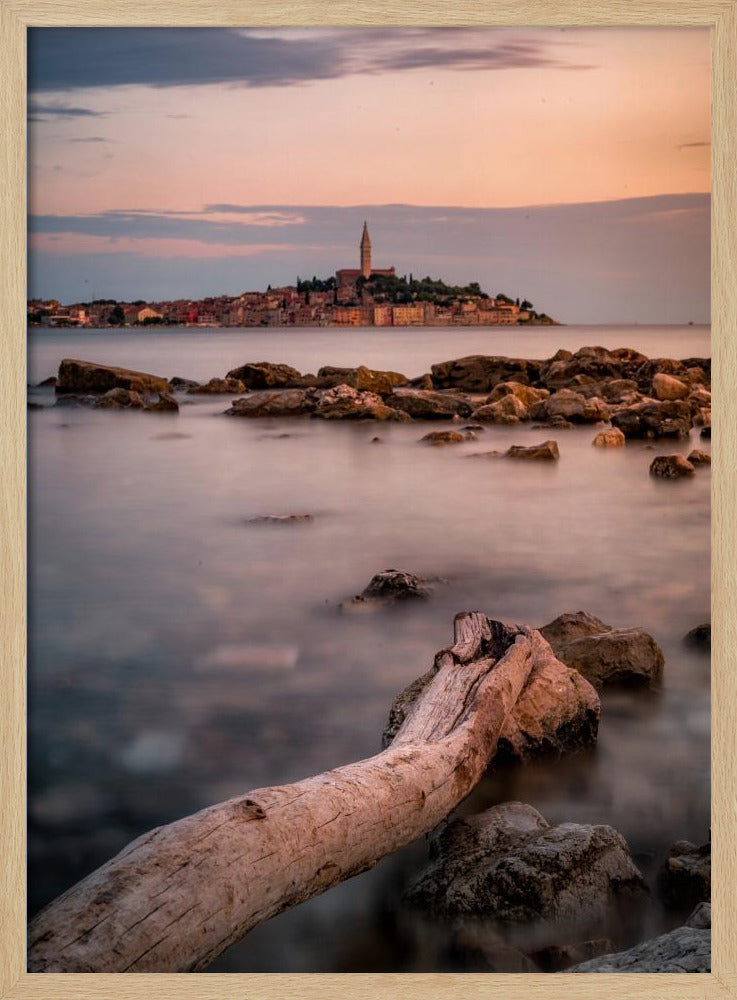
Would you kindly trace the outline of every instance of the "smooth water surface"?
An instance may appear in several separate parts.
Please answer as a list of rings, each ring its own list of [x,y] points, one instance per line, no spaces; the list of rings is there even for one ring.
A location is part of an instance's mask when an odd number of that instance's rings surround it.
[[[390,701],[450,641],[454,613],[477,608],[496,618],[541,625],[564,611],[587,610],[615,626],[640,625],[653,634],[666,653],[665,686],[660,694],[605,692],[599,742],[594,752],[560,761],[547,761],[487,778],[473,796],[474,809],[508,798],[533,803],[549,821],[608,822],[625,835],[643,870],[651,872],[675,839],[706,840],[709,824],[709,661],[682,646],[684,632],[709,618],[709,470],[701,468],[689,482],[660,482],[647,475],[653,455],[709,447],[692,433],[691,442],[593,449],[593,427],[561,431],[490,425],[474,443],[432,449],[418,444],[428,425],[325,422],[307,419],[242,420],[223,417],[230,397],[182,396],[179,415],[56,408],[52,390],[31,390],[49,408],[29,413],[30,569],[29,744],[30,764],[29,907],[32,912],[150,827],[257,786],[286,782],[377,752]],[[484,330],[36,331],[29,333],[29,382],[53,374],[63,356],[206,380],[248,361],[287,362],[301,370],[361,363],[418,375],[435,362],[476,352],[539,358],[586,344],[634,347],[653,357],[708,356],[709,328],[560,328]],[[442,931],[406,913],[397,902],[398,886],[424,862],[420,843],[359,877],[258,929],[212,967],[232,971],[436,971],[444,968]],[[340,614],[337,604],[362,590],[376,571],[391,567],[443,578],[430,601],[374,614]],[[471,453],[556,437],[562,457],[553,466],[467,458]],[[311,513],[315,521],[285,525],[247,524],[253,515]],[[653,902],[640,916],[649,934],[674,921]]]

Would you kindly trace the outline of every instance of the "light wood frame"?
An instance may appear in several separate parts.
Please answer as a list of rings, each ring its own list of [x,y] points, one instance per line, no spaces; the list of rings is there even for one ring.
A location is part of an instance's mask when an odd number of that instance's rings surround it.
[[[0,341],[0,567],[3,589],[0,605],[1,695],[0,762],[0,998],[51,1000],[115,998],[270,1000],[296,998],[327,1000],[427,1000],[499,998],[626,998],[630,1000],[700,1000],[737,995],[737,870],[733,839],[737,834],[734,758],[737,739],[737,670],[730,651],[737,646],[735,604],[735,486],[737,413],[726,388],[737,370],[737,0],[471,0],[375,0],[360,7],[354,0],[303,0],[298,4],[274,0],[180,0],[177,4],[149,0],[0,0]],[[714,358],[712,575],[713,595],[712,779],[713,903],[713,973],[700,975],[577,975],[571,976],[470,974],[218,975],[30,975],[25,972],[25,833],[26,459],[25,386],[26,116],[26,28],[69,25],[326,26],[568,26],[707,26],[712,38],[712,353]]]

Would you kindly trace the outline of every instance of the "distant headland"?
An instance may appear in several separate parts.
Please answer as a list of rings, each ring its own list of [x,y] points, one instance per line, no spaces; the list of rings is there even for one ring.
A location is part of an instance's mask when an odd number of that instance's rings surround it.
[[[132,302],[102,299],[65,305],[57,300],[32,299],[27,302],[28,324],[58,327],[117,327],[171,325],[215,327],[425,326],[559,325],[544,312],[537,312],[527,299],[513,299],[502,293],[492,296],[482,290],[476,281],[464,286],[449,285],[439,279],[397,276],[394,267],[377,269],[372,266],[372,249],[367,223],[364,223],[360,246],[360,268],[340,268],[333,277],[298,279],[294,285],[245,292],[240,295],[208,297],[198,300],[147,301],[138,299]]]

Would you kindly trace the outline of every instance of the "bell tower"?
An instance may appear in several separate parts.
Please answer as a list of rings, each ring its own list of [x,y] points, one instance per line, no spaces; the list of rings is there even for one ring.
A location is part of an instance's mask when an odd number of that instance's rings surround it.
[[[366,221],[364,221],[363,231],[360,246],[360,268],[362,276],[366,279],[370,278],[372,269],[371,260],[371,244]]]

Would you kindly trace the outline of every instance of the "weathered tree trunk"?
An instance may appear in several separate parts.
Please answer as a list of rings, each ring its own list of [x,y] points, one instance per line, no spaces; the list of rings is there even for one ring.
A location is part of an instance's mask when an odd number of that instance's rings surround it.
[[[494,752],[499,735],[537,659],[553,656],[548,645],[536,631],[505,626],[476,612],[456,616],[454,647],[436,654],[434,678],[412,705],[391,746],[378,755],[293,784],[255,790],[145,834],[42,911],[29,926],[28,969],[32,972],[168,972],[201,970],[232,943],[264,920],[374,865],[377,860],[434,828],[476,786]]]

